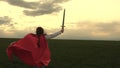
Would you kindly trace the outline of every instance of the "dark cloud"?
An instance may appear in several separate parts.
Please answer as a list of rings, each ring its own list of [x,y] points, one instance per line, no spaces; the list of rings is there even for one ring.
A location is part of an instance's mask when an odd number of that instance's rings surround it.
[[[11,18],[7,16],[3,16],[5,17],[0,17],[0,25],[5,24],[9,24],[11,22]]]
[[[12,5],[21,7],[26,8],[27,8],[27,9],[23,11],[25,15],[32,16],[37,16],[45,14],[51,14],[51,13],[60,11],[62,8],[59,4],[62,3],[69,1],[70,0],[47,0],[43,2],[42,1],[36,2],[27,2],[23,0],[3,0],[5,1]]]
[[[0,28],[2,28],[1,34],[2,32],[4,35],[4,29],[8,28],[11,29],[15,29],[15,25],[17,24],[12,22],[12,18],[11,18],[7,16],[3,16],[5,17],[0,17]]]
[[[36,16],[46,14],[50,14],[54,12],[58,12],[63,8],[58,4],[61,3],[68,1],[70,0],[51,0],[53,1],[49,1],[44,3],[39,4],[39,5],[36,10],[30,10],[32,11],[28,10],[25,10],[24,13],[29,16]]]
[[[12,5],[22,7],[24,8],[35,9],[38,4],[37,2],[26,2],[23,0],[4,0],[7,2]]]
[[[61,3],[69,1],[70,0],[53,0],[54,3]]]
[[[56,5],[55,5],[52,3],[46,3],[41,5],[40,5],[37,10],[31,10],[33,11],[26,10],[23,12],[27,15],[30,16],[36,16],[46,14],[51,14],[51,13],[60,11],[62,8],[60,6]]]

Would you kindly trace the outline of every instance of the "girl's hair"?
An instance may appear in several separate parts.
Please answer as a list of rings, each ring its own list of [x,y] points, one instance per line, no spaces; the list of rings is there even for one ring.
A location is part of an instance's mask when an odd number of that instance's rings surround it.
[[[38,38],[38,43],[37,44],[39,48],[40,46],[40,35],[44,34],[44,31],[42,27],[37,27],[36,30],[36,34]]]

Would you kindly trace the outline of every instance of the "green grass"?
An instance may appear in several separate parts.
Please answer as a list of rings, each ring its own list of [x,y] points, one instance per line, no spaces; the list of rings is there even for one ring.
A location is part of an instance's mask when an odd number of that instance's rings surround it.
[[[50,49],[51,51],[52,56],[51,57],[51,61],[48,67],[46,68],[120,68],[120,41],[102,41],[90,40],[92,41],[88,40],[48,40]],[[9,43],[13,41],[17,40],[19,39],[7,39],[7,38],[5,39],[1,38],[0,41],[0,68],[34,68],[32,67],[31,67],[23,63],[15,57],[14,61],[13,63],[9,61],[9,60],[6,54],[6,48],[8,47]]]

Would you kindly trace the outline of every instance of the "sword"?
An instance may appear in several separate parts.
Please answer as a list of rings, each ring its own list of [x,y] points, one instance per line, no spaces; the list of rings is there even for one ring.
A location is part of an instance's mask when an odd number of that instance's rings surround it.
[[[62,27],[63,33],[64,31],[64,29],[65,25],[64,27],[65,15],[65,10],[64,8],[63,16]]]

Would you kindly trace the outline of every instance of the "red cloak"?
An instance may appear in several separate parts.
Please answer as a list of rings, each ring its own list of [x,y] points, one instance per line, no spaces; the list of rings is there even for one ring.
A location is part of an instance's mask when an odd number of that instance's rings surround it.
[[[29,34],[27,35],[22,39],[21,39],[14,43],[10,45],[7,49],[7,54],[10,60],[12,60],[12,56],[13,54],[23,61],[25,63],[32,66],[36,66],[40,67],[44,65],[44,66],[48,66],[49,63],[51,59],[50,58],[50,52],[47,41],[44,35],[41,35],[40,38],[40,47],[38,47],[37,42],[38,44],[38,39],[37,35],[33,34]]]

